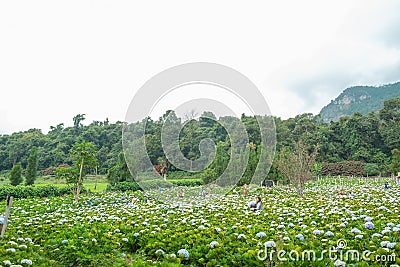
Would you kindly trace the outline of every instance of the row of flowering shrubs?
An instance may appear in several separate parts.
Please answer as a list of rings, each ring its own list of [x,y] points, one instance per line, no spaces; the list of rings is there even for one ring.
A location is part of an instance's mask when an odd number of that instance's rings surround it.
[[[170,180],[166,181],[160,180],[149,180],[140,182],[140,186],[138,183],[134,182],[127,181],[123,182],[120,182],[113,185],[109,185],[107,188],[108,191],[135,191],[143,189],[160,188],[168,188],[174,186],[172,185],[179,186],[198,186],[202,185],[202,180],[200,179],[179,179],[177,180]]]
[[[346,176],[362,176],[364,171],[364,167],[365,163],[360,161],[344,161],[340,162],[336,162],[334,163],[324,162],[322,165],[322,175],[327,176],[345,175]]]
[[[8,194],[16,198],[39,197],[48,197],[61,196],[65,194],[69,194],[71,193],[69,189],[65,187],[57,187],[52,185],[38,186],[25,186],[19,185],[17,186],[5,185],[0,187],[0,200],[5,200]]]

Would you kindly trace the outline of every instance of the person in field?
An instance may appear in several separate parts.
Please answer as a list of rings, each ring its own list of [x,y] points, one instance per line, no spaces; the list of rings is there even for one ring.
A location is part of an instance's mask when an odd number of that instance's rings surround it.
[[[242,187],[242,194],[245,198],[247,195],[247,187],[245,183]]]
[[[262,203],[261,198],[258,196],[257,196],[255,201],[252,201],[250,204],[250,209],[254,211],[260,211],[264,209]]]
[[[389,183],[387,182],[385,182],[384,187],[386,189],[390,189]]]
[[[184,196],[184,190],[181,188],[178,192],[178,197],[183,198]]]

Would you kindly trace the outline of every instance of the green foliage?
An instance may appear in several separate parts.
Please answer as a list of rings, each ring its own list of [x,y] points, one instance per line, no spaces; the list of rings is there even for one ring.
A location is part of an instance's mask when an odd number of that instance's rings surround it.
[[[139,185],[135,182],[127,181],[122,181],[124,182],[119,182],[114,184],[110,184],[107,188],[107,191],[124,191],[122,192],[129,191],[136,191],[141,189]]]
[[[175,201],[176,190],[166,188],[161,194],[171,196],[173,201],[166,203],[154,198],[146,196],[144,192],[112,192],[85,195],[79,205],[74,205],[70,197],[34,198],[19,199],[13,203],[10,224],[0,245],[0,255],[2,265],[9,266],[6,261],[14,265],[28,266],[20,261],[27,259],[32,261],[32,266],[208,266],[287,266],[292,267],[329,266],[368,266],[372,267],[396,265],[398,261],[400,236],[398,226],[400,219],[397,212],[400,189],[394,185],[386,191],[382,186],[385,181],[393,182],[388,179],[347,179],[345,184],[336,184],[343,179],[322,179],[308,184],[303,198],[298,198],[293,191],[283,187],[248,189],[249,197],[236,197],[229,194],[217,198],[200,197],[185,191],[184,201],[192,205],[181,205]],[[261,196],[265,210],[258,212],[251,212],[246,204],[256,196]],[[332,253],[346,263],[333,259],[325,251],[339,244],[346,244],[341,253]],[[359,258],[366,249],[370,254],[367,260]],[[187,258],[177,252],[184,248]],[[354,219],[350,211],[362,218]],[[381,261],[383,255],[389,256],[385,262]],[[343,195],[338,195],[338,190],[343,190]],[[285,252],[277,255],[276,250]],[[160,194],[156,188],[155,195]]]
[[[395,175],[400,172],[400,150],[398,149],[393,149],[392,152],[392,158],[390,166],[390,169]]]
[[[229,162],[229,155],[226,148],[227,144],[224,142],[218,142],[217,146],[216,147],[216,153],[215,157],[213,161],[207,169],[202,173],[202,177],[204,184],[208,184],[213,182],[214,181],[223,174]]]
[[[79,169],[75,167],[57,167],[55,170],[55,174],[58,179],[66,181],[67,185],[70,187],[72,186],[73,188],[77,184],[79,176]]]
[[[380,169],[378,164],[374,163],[366,163],[364,166],[364,170],[363,175],[366,176],[376,176],[380,174]]]
[[[213,181],[225,171],[228,162],[244,160],[245,156],[249,156],[249,160],[242,178],[232,174],[233,179],[240,179],[239,184],[248,183],[255,173],[255,168],[260,158],[260,133],[257,122],[256,117],[243,115],[239,118],[246,128],[249,138],[248,143],[254,145],[255,150],[249,147],[244,151],[239,151],[242,157],[232,159],[230,137],[223,125],[233,126],[238,122],[228,117],[216,118],[212,113],[208,112],[198,119],[193,119],[183,122],[170,111],[165,114],[157,120],[147,118],[140,122],[125,125],[121,122],[113,123],[95,121],[88,125],[83,125],[84,114],[79,114],[74,117],[74,127],[66,127],[62,124],[50,127],[50,131],[46,135],[37,129],[0,136],[0,171],[9,171],[17,162],[21,162],[23,168],[28,167],[28,159],[33,147],[37,147],[38,153],[38,171],[53,176],[55,168],[61,164],[67,164],[71,166],[78,166],[77,158],[70,156],[69,152],[75,143],[89,142],[96,146],[95,156],[97,160],[96,164],[85,164],[82,175],[94,174],[96,169],[99,174],[109,174],[111,183],[130,178],[126,171],[126,165],[119,156],[122,150],[121,133],[123,126],[132,129],[132,133],[146,124],[145,134],[140,141],[146,141],[146,151],[126,151],[135,157],[127,162],[135,177],[142,179],[143,174],[152,171],[145,168],[145,155],[148,154],[153,165],[160,165],[170,179],[190,177],[193,173],[181,171],[170,165],[168,161],[162,162],[157,159],[166,159],[161,143],[161,130],[165,121],[169,114],[174,127],[183,127],[180,134],[179,145],[184,156],[189,159],[199,159],[200,155],[199,147],[200,141],[209,138],[217,145],[217,156],[205,171],[194,174],[204,178],[204,182],[209,183]],[[331,163],[347,161],[356,161],[378,164],[380,173],[386,174],[390,173],[391,151],[400,147],[400,104],[399,99],[392,99],[385,102],[381,111],[365,115],[358,113],[327,124],[323,123],[320,117],[307,113],[284,120],[275,117],[277,140],[276,148],[278,153],[284,147],[293,147],[292,142],[301,140],[311,146],[319,145],[319,153],[316,161]],[[261,172],[265,177],[281,179],[281,175],[273,164],[270,175],[265,169]],[[127,147],[138,147],[133,144]]]
[[[322,175],[327,176],[335,176],[339,175],[352,176],[359,176],[363,175],[365,163],[364,163],[360,161],[341,161],[343,162],[338,162],[332,163],[324,162],[322,165]]]
[[[0,200],[5,200],[8,194],[17,198],[40,197],[48,197],[59,196],[71,193],[69,189],[65,187],[58,187],[50,185],[40,186],[24,186],[20,185],[16,186],[7,185],[3,186],[0,186]]]
[[[202,179],[180,179],[174,180],[170,179],[172,180],[167,180],[168,182],[173,184],[177,186],[189,186],[187,187],[198,186],[203,185],[203,183]]]
[[[186,186],[190,187],[195,186],[199,186],[203,184],[203,183],[202,179],[188,179],[168,180],[166,181],[158,179],[159,180],[149,180],[140,182],[139,184],[135,182],[131,181],[127,181],[119,182],[115,184],[111,185],[108,186],[107,190],[110,191],[133,191],[142,190],[142,188],[147,190],[149,189],[168,188],[174,185],[177,186]]]
[[[21,163],[16,163],[12,169],[10,173],[10,179],[11,185],[16,186],[23,182],[22,174],[22,170]]]
[[[26,178],[25,184],[28,185],[33,185],[37,176],[38,158],[38,156],[37,147],[33,147],[31,150],[30,155],[28,159],[28,163],[27,165],[25,178]]]
[[[375,112],[381,109],[384,105],[384,101],[391,99],[400,97],[400,82],[376,87],[370,86],[358,86],[347,88],[334,100],[322,109],[320,113],[322,118],[325,122],[338,121],[341,116],[350,116],[357,112],[363,115],[366,115],[371,112]]]
[[[125,155],[121,152],[118,156],[118,161],[116,165],[109,169],[108,173],[107,174],[107,179],[110,184],[113,184],[126,181],[133,181],[133,178],[129,170],[126,162],[124,156]]]

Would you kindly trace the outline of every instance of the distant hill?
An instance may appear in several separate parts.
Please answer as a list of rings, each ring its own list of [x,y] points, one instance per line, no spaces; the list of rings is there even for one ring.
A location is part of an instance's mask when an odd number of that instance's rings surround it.
[[[384,102],[389,99],[400,97],[400,82],[379,86],[356,86],[345,89],[338,97],[326,106],[321,109],[320,116],[324,122],[338,121],[341,116],[352,115],[357,112],[365,115],[366,114],[380,110],[383,106]]]

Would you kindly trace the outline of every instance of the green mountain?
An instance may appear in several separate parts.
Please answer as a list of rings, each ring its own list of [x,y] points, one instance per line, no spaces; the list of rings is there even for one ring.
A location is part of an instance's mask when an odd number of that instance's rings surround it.
[[[400,97],[400,82],[379,86],[356,86],[345,89],[338,97],[326,106],[321,109],[320,116],[324,122],[337,121],[343,116],[350,116],[357,112],[363,114],[363,115],[380,110],[383,106],[384,102],[389,99]]]

